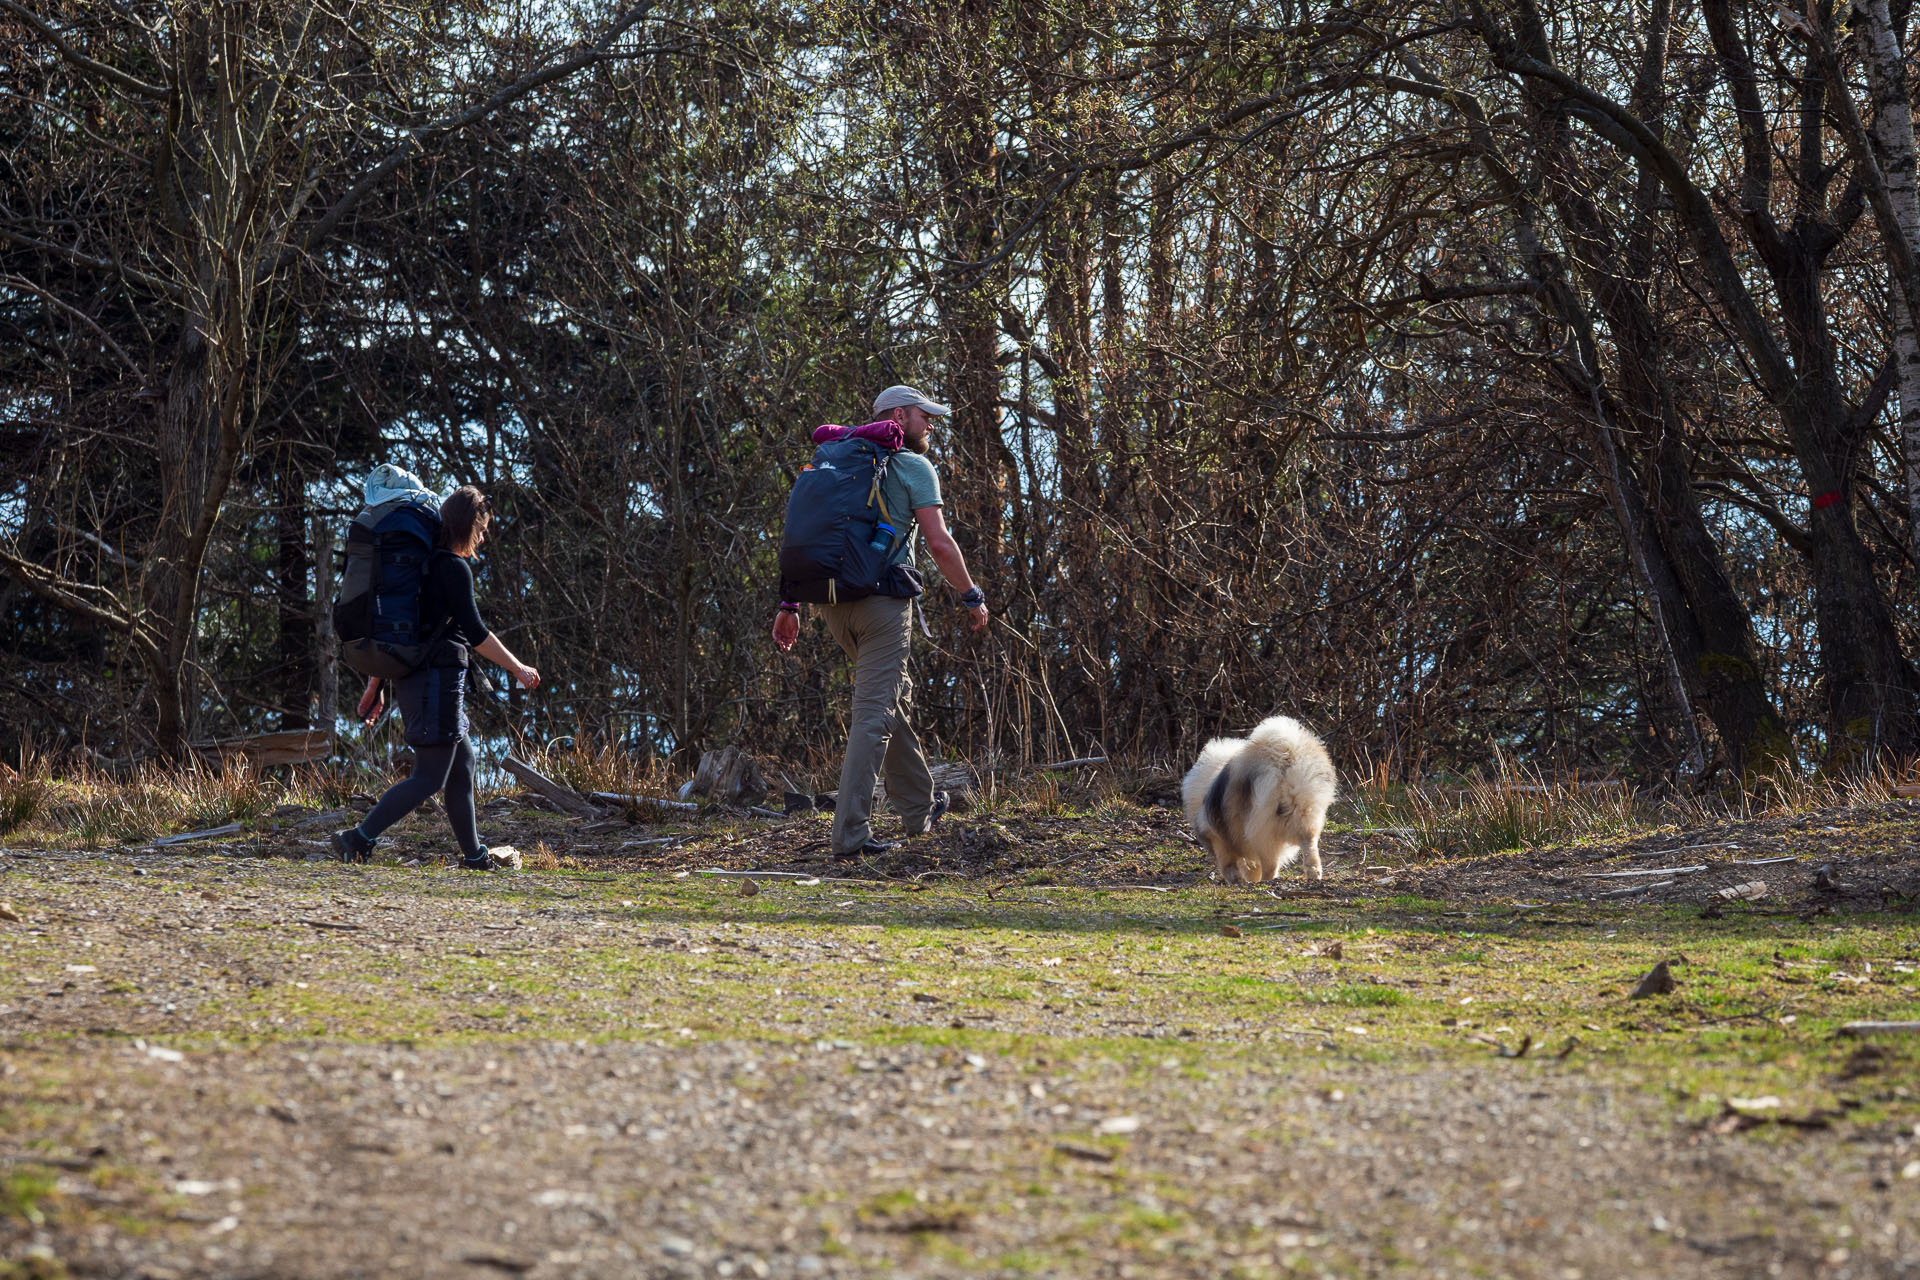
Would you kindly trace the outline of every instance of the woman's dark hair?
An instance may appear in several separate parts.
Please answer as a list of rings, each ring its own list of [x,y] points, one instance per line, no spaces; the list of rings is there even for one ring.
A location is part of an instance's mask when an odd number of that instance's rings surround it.
[[[489,528],[493,516],[489,500],[477,487],[469,485],[457,489],[442,502],[440,510],[441,525],[440,544],[459,555],[471,554],[483,533]]]

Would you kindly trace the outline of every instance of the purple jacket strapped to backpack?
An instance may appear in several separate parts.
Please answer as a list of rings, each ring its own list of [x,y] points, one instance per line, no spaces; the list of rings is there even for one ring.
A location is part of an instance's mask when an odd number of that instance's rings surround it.
[[[889,451],[896,451],[903,447],[904,439],[902,428],[896,421],[888,419],[857,426],[846,426],[834,424],[823,424],[812,432],[812,442],[817,445],[852,438],[866,439]]]

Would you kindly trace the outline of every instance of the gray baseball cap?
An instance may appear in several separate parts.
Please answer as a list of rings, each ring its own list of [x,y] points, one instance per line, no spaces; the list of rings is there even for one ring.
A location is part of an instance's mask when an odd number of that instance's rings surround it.
[[[952,412],[951,407],[933,400],[911,386],[895,385],[887,388],[878,395],[873,403],[873,411],[877,416],[891,409],[903,407],[919,407],[931,416],[946,416]]]

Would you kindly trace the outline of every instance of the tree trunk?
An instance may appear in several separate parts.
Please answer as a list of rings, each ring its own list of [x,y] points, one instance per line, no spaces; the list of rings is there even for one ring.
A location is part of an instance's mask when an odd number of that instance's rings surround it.
[[[1916,144],[1906,64],[1886,0],[1854,0],[1853,11],[1874,111],[1870,130],[1894,226],[1881,231],[1900,242],[1888,256],[1892,276],[1891,301],[1901,437],[1909,526],[1909,552],[1920,565],[1920,336],[1915,333],[1916,315],[1920,309],[1920,205],[1920,148]],[[1849,91],[1842,82],[1831,87],[1839,95]]]
[[[338,640],[333,626],[332,607],[334,592],[334,529],[326,515],[317,514],[312,517],[312,538],[315,560],[315,662],[318,672],[318,691],[315,719],[317,726],[331,732],[335,731],[338,712]]]
[[[309,598],[307,541],[308,523],[304,486],[288,460],[284,461],[278,478],[279,503],[276,515],[278,562],[278,668],[283,690],[279,728],[285,730],[309,728],[308,708],[313,694],[314,648],[311,639],[319,603]]]

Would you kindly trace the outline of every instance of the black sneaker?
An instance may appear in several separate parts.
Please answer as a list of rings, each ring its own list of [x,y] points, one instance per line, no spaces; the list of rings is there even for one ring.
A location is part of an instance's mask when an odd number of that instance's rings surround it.
[[[877,857],[894,851],[898,846],[898,841],[869,840],[855,850],[834,853],[835,859],[842,861],[848,861],[864,857]]]
[[[356,827],[334,833],[331,842],[336,854],[343,863],[366,863],[370,862],[375,843],[362,835]]]
[[[932,832],[942,817],[948,813],[951,807],[951,797],[949,792],[943,791],[934,792],[926,829],[928,833]]]
[[[487,847],[483,845],[476,856],[470,858],[463,856],[458,865],[460,869],[469,871],[492,872],[494,866]]]

